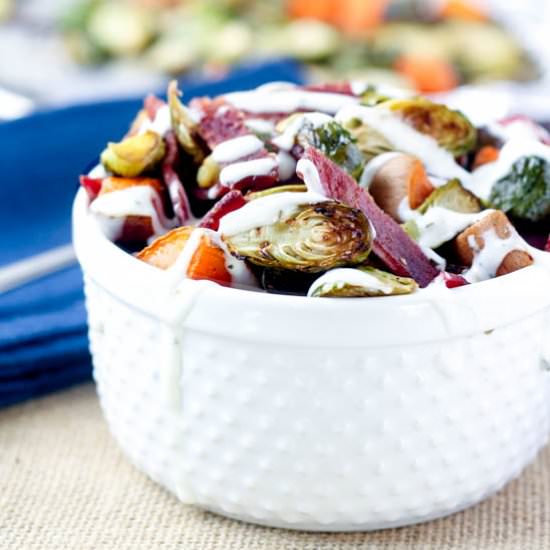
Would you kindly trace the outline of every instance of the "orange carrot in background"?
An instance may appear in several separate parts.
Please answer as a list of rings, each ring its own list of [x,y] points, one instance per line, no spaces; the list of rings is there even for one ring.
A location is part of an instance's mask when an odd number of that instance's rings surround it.
[[[294,18],[309,18],[318,19],[324,21],[329,21],[334,8],[335,3],[334,0],[289,0],[287,3],[287,10],[290,16]]]
[[[473,170],[481,166],[498,160],[500,152],[499,149],[493,146],[488,145],[480,148],[476,154],[473,163]]]
[[[376,28],[383,22],[388,0],[341,0],[334,3],[330,21],[340,28],[343,32],[354,35],[361,34],[368,30]]]
[[[400,73],[410,80],[417,90],[427,93],[447,91],[456,88],[459,83],[458,77],[452,65],[448,62],[436,56],[432,57],[424,56],[403,54],[394,62],[394,68]]]
[[[488,18],[488,14],[484,5],[486,3],[479,0],[446,0],[443,4],[439,13],[439,16],[444,19],[460,19],[472,21],[486,21]]]

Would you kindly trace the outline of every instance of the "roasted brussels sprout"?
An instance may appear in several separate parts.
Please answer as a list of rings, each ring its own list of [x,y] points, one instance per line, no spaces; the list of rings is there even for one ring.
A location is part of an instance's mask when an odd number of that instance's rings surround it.
[[[444,185],[434,190],[418,209],[421,214],[425,214],[429,208],[436,206],[457,212],[464,213],[476,213],[481,211],[481,203],[477,197],[463,187],[458,179],[452,179]]]
[[[178,90],[176,81],[171,81],[168,87],[168,100],[172,125],[174,131],[180,145],[193,159],[197,163],[201,163],[206,156],[203,149],[193,136],[196,125],[187,108],[180,101],[181,92]]]
[[[539,157],[522,157],[514,163],[509,174],[500,179],[493,185],[489,199],[490,205],[512,215],[517,218],[535,221],[540,221],[550,217],[550,163]]]
[[[355,269],[347,268],[336,269],[328,272],[313,283],[308,292],[308,296],[317,297],[370,297],[409,294],[413,292],[419,287],[412,278],[402,277],[368,266]]]
[[[340,266],[364,263],[369,254],[372,242],[371,226],[362,212],[333,201],[300,205],[290,214],[272,224],[259,227],[233,235],[222,236],[232,254],[260,266],[314,273]]]
[[[261,191],[251,192],[246,194],[246,201],[254,200],[271,195],[278,193],[287,192],[304,192],[308,190],[305,184],[289,184],[285,185],[273,187]]]
[[[215,161],[212,155],[208,155],[203,161],[198,170],[197,175],[197,182],[200,188],[210,188],[218,182],[221,169],[220,165]]]
[[[459,156],[472,150],[476,143],[477,131],[471,123],[461,112],[450,109],[444,105],[435,103],[423,97],[402,99],[394,99],[380,103],[376,108],[382,108],[387,109],[397,114],[407,123],[419,132],[433,137],[441,147],[445,148],[455,156]]]
[[[388,95],[383,94],[378,90],[376,86],[368,85],[366,89],[361,95],[361,104],[371,107],[383,102],[390,100],[391,99]]]
[[[358,119],[350,119],[342,124],[348,131],[352,137],[356,146],[362,154],[366,162],[381,154],[395,150],[390,141],[380,132],[368,126]]]
[[[106,169],[118,175],[128,177],[135,177],[153,168],[165,156],[165,145],[161,136],[155,132],[149,130],[142,134],[129,137],[118,143],[109,142],[106,149],[101,153],[101,162]]]

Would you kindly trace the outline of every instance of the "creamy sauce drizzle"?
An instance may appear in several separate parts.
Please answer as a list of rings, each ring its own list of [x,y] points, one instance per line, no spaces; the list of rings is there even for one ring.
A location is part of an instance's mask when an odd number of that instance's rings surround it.
[[[296,169],[297,164],[295,158],[291,155],[285,151],[280,151],[277,155],[277,162],[279,169],[279,178],[282,182],[288,180],[294,176]]]
[[[550,162],[550,147],[538,141],[513,138],[504,145],[500,152],[499,158],[494,162],[483,165],[473,172],[469,186],[466,181],[465,186],[482,200],[488,200],[490,196],[493,185],[499,180],[507,175],[511,171],[513,164],[522,158],[534,156],[544,159],[546,162]]]
[[[211,153],[213,160],[219,163],[230,163],[258,152],[263,148],[263,142],[254,135],[250,134],[234,138],[223,142],[216,146]]]
[[[415,156],[421,160],[429,174],[448,179],[459,178],[463,183],[469,181],[471,174],[457,164],[451,154],[439,146],[434,139],[417,131],[403,121],[396,115],[388,110],[380,108],[371,108],[357,105],[343,107],[336,115],[335,119],[339,122],[344,123],[353,119],[357,119],[381,134],[390,142],[395,149]]]
[[[249,177],[269,175],[273,170],[277,168],[277,159],[270,157],[267,157],[230,164],[222,169],[220,175],[220,181],[224,186],[229,186]]]
[[[176,225],[175,220],[170,220],[163,215],[162,202],[156,190],[146,185],[141,185],[100,195],[90,204],[90,211],[98,217],[104,231],[111,240],[119,237],[125,218],[129,216],[145,216],[150,218],[153,230],[156,236],[164,234]],[[118,234],[112,235],[115,230]]]
[[[282,150],[290,151],[295,144],[297,135],[307,126],[314,129],[332,121],[334,118],[324,113],[316,112],[312,113],[306,113],[295,116],[281,134],[272,140],[272,143]]]
[[[313,204],[326,201],[326,197],[312,192],[281,192],[251,201],[236,211],[227,214],[221,218],[219,228],[219,234],[230,236],[264,226],[273,224],[290,216],[296,211],[299,206],[306,204]]]
[[[359,181],[359,185],[364,188],[368,189],[377,172],[381,169],[383,165],[397,157],[401,156],[401,153],[397,152],[386,152],[388,153],[383,153],[371,159],[366,165],[362,173]]]
[[[299,176],[304,182],[309,193],[310,192],[321,196],[325,196],[325,191],[322,185],[318,171],[312,161],[303,158],[298,161],[296,168],[296,171]]]
[[[392,293],[392,286],[384,283],[370,274],[357,269],[349,268],[338,268],[329,271],[314,281],[308,291],[308,296],[311,297],[316,291],[325,287],[327,291],[331,288],[343,289],[346,285],[364,288],[373,291],[378,291],[388,295]]]
[[[285,89],[259,89],[250,91],[229,93],[225,96],[226,100],[239,109],[254,113],[290,113],[302,110],[319,111],[330,114],[334,114],[345,105],[357,104],[358,99],[352,96],[342,94],[306,91],[297,89]]]
[[[262,135],[267,135],[269,136],[275,134],[276,130],[275,125],[272,121],[256,118],[253,118],[245,120],[245,126],[251,131],[257,134]]]
[[[164,105],[158,109],[153,121],[146,119],[139,128],[138,135],[144,134],[148,130],[155,132],[163,137],[172,129],[170,111],[168,105]]]

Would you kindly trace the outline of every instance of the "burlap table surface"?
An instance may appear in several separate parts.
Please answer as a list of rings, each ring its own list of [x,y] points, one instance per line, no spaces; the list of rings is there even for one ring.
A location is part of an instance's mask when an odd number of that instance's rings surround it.
[[[5,410],[0,412],[0,548],[14,550],[114,549],[261,550],[410,549],[550,549],[550,450],[546,449],[522,476],[493,498],[471,509],[444,519],[412,527],[370,533],[324,534],[296,532],[258,527],[223,518],[182,504],[131,466],[112,439],[102,418],[93,385],[86,385],[66,392]]]

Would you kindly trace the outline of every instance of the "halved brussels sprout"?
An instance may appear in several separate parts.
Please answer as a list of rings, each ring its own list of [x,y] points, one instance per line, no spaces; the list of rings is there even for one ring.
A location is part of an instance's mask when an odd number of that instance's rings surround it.
[[[489,199],[491,206],[502,210],[518,218],[534,221],[539,221],[550,218],[550,164],[544,158],[534,157],[523,157],[514,163],[509,174],[500,179],[493,185]]]
[[[284,192],[306,192],[307,188],[305,184],[289,184],[285,185],[273,187],[260,191],[253,192],[247,193],[245,197],[248,201],[257,199],[265,197],[271,195]]]
[[[202,162],[206,155],[203,149],[193,136],[196,125],[187,108],[181,103],[180,99],[181,93],[178,89],[176,81],[171,81],[168,87],[168,101],[172,125],[174,131],[180,145],[193,159],[197,163]]]
[[[457,212],[464,213],[475,213],[480,212],[482,208],[479,199],[472,193],[463,187],[458,179],[452,179],[444,185],[434,190],[418,209],[421,214],[425,214],[429,208],[436,206]]]
[[[350,133],[356,146],[362,154],[364,159],[368,162],[378,155],[395,150],[394,146],[391,143],[382,133],[368,126],[358,119],[353,118],[343,123],[344,128]]]
[[[380,103],[375,107],[387,109],[397,114],[408,124],[418,131],[435,139],[441,147],[445,148],[455,156],[459,156],[472,150],[476,143],[477,137],[477,131],[470,121],[459,111],[451,110],[447,106],[435,103],[423,97],[401,99],[394,99]]]
[[[351,265],[363,263],[369,255],[373,238],[369,221],[361,211],[333,201],[300,205],[291,213],[272,224],[259,227],[233,235],[222,235],[231,253],[238,257],[264,267],[284,269],[313,273],[345,265]]]
[[[218,182],[221,169],[220,165],[215,161],[212,155],[208,155],[203,161],[198,170],[197,175],[197,182],[200,188],[210,188]]]
[[[142,134],[129,137],[118,143],[109,142],[106,149],[101,154],[101,162],[105,168],[115,174],[127,177],[135,177],[153,168],[158,162],[162,160],[165,154],[165,145],[161,136],[155,132],[149,130]]]
[[[308,292],[308,296],[317,297],[371,297],[410,294],[418,288],[417,284],[412,278],[402,277],[368,266],[353,269],[349,268],[337,269],[328,272],[313,283]]]
[[[381,93],[376,86],[372,85],[368,85],[366,89],[361,95],[361,104],[371,107],[383,102],[390,100],[391,98],[385,94]]]

